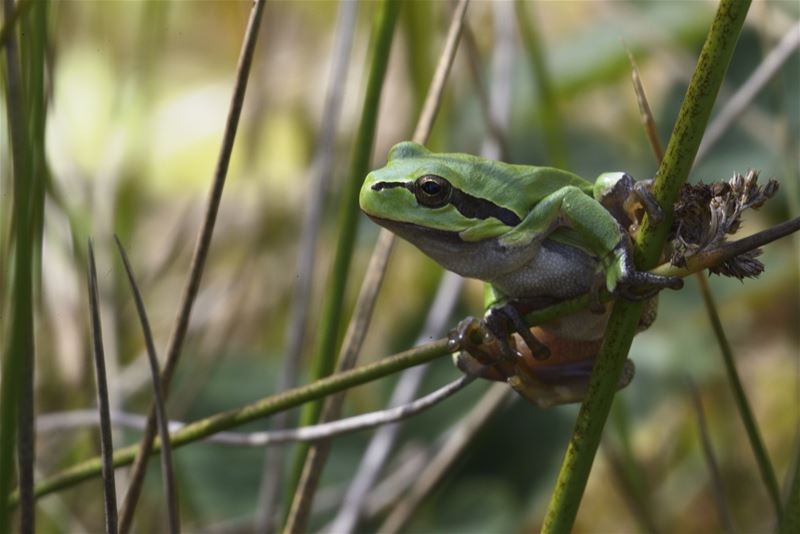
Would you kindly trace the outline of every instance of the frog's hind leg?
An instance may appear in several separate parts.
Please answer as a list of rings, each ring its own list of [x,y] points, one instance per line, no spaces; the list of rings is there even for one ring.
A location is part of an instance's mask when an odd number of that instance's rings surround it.
[[[507,381],[515,391],[527,400],[543,408],[555,405],[581,402],[585,398],[594,364],[594,359],[558,365],[545,365],[530,369],[525,373],[518,373],[511,377]],[[627,359],[617,385],[617,389],[622,389],[630,383],[635,373],[635,367],[631,359]]]

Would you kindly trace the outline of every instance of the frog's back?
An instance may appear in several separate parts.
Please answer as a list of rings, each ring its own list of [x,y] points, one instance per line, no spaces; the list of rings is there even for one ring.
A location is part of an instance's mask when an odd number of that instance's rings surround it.
[[[591,197],[593,184],[577,175],[557,168],[513,164],[485,159],[474,155],[457,153],[434,153],[430,155],[452,168],[458,168],[458,174],[464,177],[464,187],[469,189],[469,193],[480,198],[491,198],[496,202],[513,210],[523,218],[529,209],[539,203],[542,199],[566,186],[575,186]]]

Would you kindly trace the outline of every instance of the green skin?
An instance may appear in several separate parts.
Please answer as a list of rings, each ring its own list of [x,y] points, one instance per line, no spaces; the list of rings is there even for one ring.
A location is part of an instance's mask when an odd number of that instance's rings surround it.
[[[386,166],[369,173],[361,189],[359,199],[361,208],[371,219],[412,243],[447,269],[466,277],[477,278],[490,284],[489,312],[512,302],[551,303],[586,293],[598,285],[598,277],[611,292],[645,283],[675,287],[677,282],[633,270],[629,255],[629,238],[618,221],[605,207],[616,185],[623,177],[632,180],[623,173],[604,173],[593,184],[574,174],[557,168],[514,165],[459,153],[436,154],[416,143],[405,141],[392,148]],[[605,327],[605,316],[591,318],[585,313],[561,322],[560,336],[576,339],[599,339]]]

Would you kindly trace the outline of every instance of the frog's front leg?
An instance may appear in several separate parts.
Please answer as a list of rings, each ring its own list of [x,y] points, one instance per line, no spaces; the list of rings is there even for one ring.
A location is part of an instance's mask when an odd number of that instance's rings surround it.
[[[605,276],[606,288],[611,292],[628,299],[649,298],[653,294],[647,293],[641,295],[629,289],[639,286],[651,286],[656,291],[665,288],[679,289],[683,286],[681,278],[658,275],[637,271],[631,259],[630,248],[630,238],[617,221],[600,203],[575,186],[566,186],[542,199],[519,225],[500,239],[501,243],[519,247],[523,247],[540,239],[543,233],[556,227],[558,223],[571,229],[571,241],[596,257]],[[616,292],[618,284],[623,290]],[[553,240],[558,237],[553,233]]]

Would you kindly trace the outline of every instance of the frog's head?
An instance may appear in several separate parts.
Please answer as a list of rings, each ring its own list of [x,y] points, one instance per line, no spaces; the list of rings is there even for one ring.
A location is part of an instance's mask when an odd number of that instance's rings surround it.
[[[386,166],[369,173],[361,189],[359,199],[361,209],[373,220],[413,242],[417,233],[432,230],[446,233],[451,238],[457,236],[464,241],[475,241],[501,235],[520,222],[520,216],[512,210],[494,202],[479,190],[491,191],[494,178],[483,173],[478,177],[475,172],[481,159],[465,154],[434,154],[418,143],[406,141],[393,146]]]

